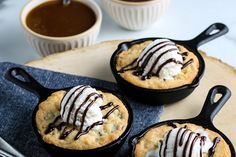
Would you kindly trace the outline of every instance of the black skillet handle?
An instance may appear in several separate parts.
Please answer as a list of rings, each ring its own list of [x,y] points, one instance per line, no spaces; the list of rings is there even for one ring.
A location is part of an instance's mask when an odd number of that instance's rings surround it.
[[[7,71],[4,77],[9,81],[29,91],[33,93],[39,97],[43,99],[44,98],[48,97],[49,92],[50,94],[50,89],[44,87],[35,80],[31,75],[27,73],[24,69],[16,67],[17,68],[12,68]]]
[[[206,122],[208,124],[212,124],[213,120],[216,115],[224,105],[230,97],[231,96],[231,92],[227,87],[220,85],[213,87],[209,92],[206,99],[203,107],[201,112],[200,113],[197,117],[201,122]],[[214,101],[216,97],[217,94],[219,94],[221,95],[220,99],[215,102]]]
[[[221,23],[214,23],[205,30],[203,32],[193,39],[188,42],[197,48],[202,45],[208,42],[225,34],[229,31],[228,27],[225,24]]]

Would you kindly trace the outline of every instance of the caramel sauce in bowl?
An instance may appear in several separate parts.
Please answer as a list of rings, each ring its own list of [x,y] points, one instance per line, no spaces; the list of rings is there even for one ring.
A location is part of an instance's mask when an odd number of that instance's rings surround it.
[[[46,56],[54,53],[61,52],[77,48],[84,47],[91,45],[95,42],[100,30],[102,19],[102,14],[101,10],[94,0],[74,0],[67,6],[63,6],[62,1],[56,0],[33,0],[28,2],[22,10],[21,15],[21,23],[25,32],[27,39],[32,47],[42,56]]]

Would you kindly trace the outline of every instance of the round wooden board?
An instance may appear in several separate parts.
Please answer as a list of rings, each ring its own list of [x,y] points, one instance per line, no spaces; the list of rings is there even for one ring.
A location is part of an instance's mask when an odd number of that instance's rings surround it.
[[[188,118],[196,116],[200,111],[205,100],[207,94],[210,88],[216,85],[224,85],[230,88],[232,92],[232,96],[216,117],[214,121],[215,126],[229,137],[236,147],[236,135],[234,131],[236,131],[236,125],[234,121],[236,120],[236,70],[232,67],[215,58],[208,56],[204,53],[202,53],[206,63],[206,69],[205,74],[199,86],[190,96],[183,100],[177,103],[165,106],[164,111],[160,119],[163,120],[181,118]],[[124,41],[118,40],[116,41],[109,41],[105,42],[85,48],[72,50],[67,52],[57,54],[49,56],[40,60],[32,61],[27,63],[26,65],[39,68],[45,69],[72,74],[92,77],[109,81],[115,81],[112,75],[109,64],[110,58],[119,43]]]

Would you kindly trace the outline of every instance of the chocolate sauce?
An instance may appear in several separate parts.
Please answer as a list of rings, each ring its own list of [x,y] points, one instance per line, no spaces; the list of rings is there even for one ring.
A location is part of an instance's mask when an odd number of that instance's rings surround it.
[[[111,109],[104,117],[103,115],[103,119],[107,119],[110,115],[112,113],[119,108],[119,105],[117,105]]]
[[[179,142],[179,146],[182,146],[184,141],[184,139],[186,135],[187,131],[188,132],[187,128],[182,134],[180,139]]]
[[[208,154],[209,152],[209,157],[213,157],[213,156],[215,152],[215,151],[217,144],[222,140],[218,137],[216,137],[213,142],[213,146],[210,148]]]
[[[186,126],[179,128],[175,138],[174,148],[173,157],[177,157],[178,145],[179,147],[183,146],[184,142],[184,138],[185,139],[187,140],[184,146],[183,153],[181,156],[186,157],[192,157],[193,149],[198,139],[200,139],[200,157],[203,157],[203,147],[205,144],[207,137],[205,136],[201,136],[200,132],[195,134],[195,133],[188,129],[187,130],[187,126]],[[159,153],[159,157],[167,157],[167,151],[168,143],[172,130],[170,130],[167,134],[165,140],[166,141],[160,140],[159,145],[160,143]],[[209,156],[207,157],[213,157],[217,145],[220,141],[220,137],[216,137],[213,142],[213,146],[209,149]],[[141,134],[143,135],[139,136],[137,143],[140,141],[145,134]],[[166,124],[169,126],[171,126],[174,128],[176,127],[171,125],[173,125],[173,123],[171,122]],[[187,132],[190,132],[188,136],[187,138],[186,136]],[[184,131],[182,130],[185,129]],[[164,145],[164,149],[163,147]]]
[[[98,125],[102,125],[103,123],[103,121],[99,121],[94,123],[83,131],[83,128],[85,120],[86,115],[89,109],[94,103],[97,99],[102,97],[102,95],[95,93],[90,93],[92,94],[88,95],[84,102],[81,105],[77,110],[75,115],[77,115],[79,110],[92,96],[96,95],[96,96],[93,101],[91,101],[89,105],[86,108],[84,112],[82,117],[80,129],[79,130],[74,138],[74,140],[76,140],[83,135],[88,133],[91,129]],[[60,131],[62,130],[61,135],[60,133],[59,139],[63,140],[64,139],[70,134],[78,128],[74,127],[70,129],[68,129],[68,123],[62,122],[59,123],[59,119],[61,122],[61,116],[57,116],[54,121],[48,125],[47,129],[45,130],[45,134],[48,134],[57,129]],[[109,110],[103,118],[104,119],[108,118],[110,114],[112,114],[117,108],[118,110],[119,105],[116,105],[116,106]],[[100,107],[101,111],[102,110],[106,109],[114,105],[113,102],[109,102],[109,103],[105,105]],[[82,86],[82,87],[75,90],[74,92],[75,92],[82,88],[87,86]],[[72,93],[69,98],[69,99],[71,98],[74,93]],[[68,102],[70,100],[67,100],[67,104]],[[75,103],[75,101],[72,102]],[[73,122],[74,124],[76,123],[74,122]],[[76,99],[79,97],[75,98]],[[62,129],[63,127],[63,131]]]
[[[85,109],[83,114],[82,117],[80,129],[76,136],[75,135],[75,140],[78,139],[76,138],[82,136],[79,134],[83,134],[83,128],[85,120],[85,118],[89,109],[99,97],[100,96],[96,96],[93,101],[90,102],[89,105],[87,105],[86,109]]]
[[[103,123],[103,121],[99,121],[94,123],[91,125],[92,126],[86,128],[86,130],[82,132],[78,132],[74,138],[74,140],[78,140],[80,136],[81,137],[83,135],[87,134],[91,129],[98,125],[102,125]]]
[[[118,73],[122,73],[126,71],[133,70],[137,68],[137,66],[129,68],[128,67],[132,66],[136,63],[138,58],[137,58],[129,64],[121,68],[118,72]]]
[[[200,157],[204,156],[203,155],[203,151],[202,148],[204,144],[205,146],[206,137],[207,136],[201,136],[200,145]]]
[[[181,62],[174,60],[176,59],[170,58],[172,59],[169,59],[159,66],[158,71],[157,69],[157,74],[159,77],[159,74],[162,68],[167,64],[172,62],[176,64],[183,64]]]
[[[62,140],[66,138],[69,134],[75,130],[75,128],[73,128],[69,130],[68,130],[66,126],[65,126],[59,138],[60,139]]]
[[[146,59],[145,60],[145,64],[147,60],[148,62],[149,60],[155,53],[156,52],[160,50],[161,49],[166,46],[175,45],[173,42],[168,41],[164,41],[159,43],[158,43],[151,47],[140,59],[139,61],[138,59],[138,63],[141,63],[139,62],[143,61],[143,60],[146,56]],[[161,46],[151,53],[148,54],[148,52],[149,52],[154,48],[159,45],[162,45],[160,44],[165,44]],[[146,55],[147,55],[148,55],[147,58]]]
[[[182,56],[188,56],[189,52],[184,52],[183,51]]]
[[[158,62],[161,58],[161,57],[167,53],[177,50],[178,49],[174,48],[169,50],[168,50],[159,55],[156,59],[148,73],[149,74],[152,72]],[[157,74],[159,75],[159,71]],[[147,65],[143,66],[146,67],[146,66]],[[148,65],[148,62],[147,63]],[[162,63],[162,65],[163,65],[163,64]]]
[[[104,110],[114,105],[113,102],[110,102],[105,105],[103,106],[100,106],[100,109],[103,110]]]
[[[164,141],[160,140],[160,150],[162,150],[163,142]],[[161,157],[161,151],[159,151],[159,157]]]
[[[143,75],[144,69],[147,65],[154,54],[161,49],[166,46],[169,46],[174,45],[176,44],[170,41],[164,41],[159,43],[158,43],[151,47],[147,52],[143,54],[140,59],[137,58],[135,59],[129,64],[121,68],[118,72],[119,73],[124,73],[124,72],[133,70],[135,70],[131,73],[136,76],[141,76],[141,80],[143,80],[150,79],[154,74],[152,72],[158,62],[165,54],[179,49],[175,48],[173,48],[163,52],[157,57],[149,71],[148,71],[146,75]],[[183,65],[182,69],[186,68],[186,67],[192,63],[193,63],[193,59],[191,59],[185,63],[183,64],[173,58],[170,59],[166,61],[158,67],[157,73],[154,75],[160,77],[159,76],[159,74],[163,67],[167,64],[172,62],[176,64],[180,64]],[[179,54],[183,56],[183,60],[186,60],[186,55],[187,57],[189,53],[187,52],[183,52],[185,53]],[[153,49],[158,46],[159,46],[155,51]],[[140,68],[139,66],[141,62],[143,62],[141,66]],[[162,45],[160,46],[158,45]]]
[[[189,156],[191,157],[193,151],[193,147],[196,142],[200,137],[198,134],[197,136],[195,136],[191,144],[190,149]],[[202,155],[202,152],[201,153]]]
[[[177,128],[177,124],[176,126],[173,122],[168,122],[167,125],[173,128]]]
[[[96,95],[95,100],[96,99],[98,98],[96,97],[101,98],[101,95],[96,93],[93,93],[89,94],[85,100],[79,107],[76,111],[74,117],[73,125],[75,125],[76,121],[79,111],[88,101],[89,100],[90,100],[92,96]],[[97,100],[93,101],[95,102]],[[76,101],[72,102],[75,103],[75,102]],[[68,121],[67,121],[68,123],[70,122]]]
[[[67,123],[69,123],[69,119],[71,115],[72,109],[74,108],[76,100],[78,99],[80,95],[82,95],[83,92],[88,88],[90,88],[88,86],[84,86],[84,87],[78,94],[78,96],[77,94],[73,101],[71,107],[70,105],[69,111],[67,117]],[[66,100],[68,101],[71,99]],[[66,104],[68,104],[67,102]]]
[[[73,94],[71,94],[67,100],[65,104],[68,104],[69,100],[72,98]],[[81,86],[74,91],[74,93],[84,87],[86,86],[84,85]],[[66,105],[64,105],[63,112],[62,113],[62,117],[64,114],[66,109]],[[65,97],[68,93],[66,93],[63,98],[62,101],[63,101]],[[61,102],[61,104],[62,104],[62,103]]]
[[[191,58],[190,60],[183,64],[182,69],[186,68],[187,66],[194,62],[195,61]]]
[[[172,131],[171,129],[166,136],[166,139],[164,151],[164,157],[166,157],[167,146],[170,134]]]
[[[48,125],[48,126],[44,133],[47,134],[53,131],[56,127],[56,125],[55,125],[57,122],[61,117],[59,116],[57,117],[56,117],[54,121]],[[60,128],[61,128],[61,127],[60,126]]]
[[[177,133],[175,141],[174,150],[174,157],[177,157],[177,154],[178,142],[179,135],[183,128],[180,128]]]
[[[183,151],[183,156],[185,157],[187,152],[187,149],[189,145],[191,137],[195,134],[192,132],[191,132],[188,137],[187,139],[187,143],[186,141]]]

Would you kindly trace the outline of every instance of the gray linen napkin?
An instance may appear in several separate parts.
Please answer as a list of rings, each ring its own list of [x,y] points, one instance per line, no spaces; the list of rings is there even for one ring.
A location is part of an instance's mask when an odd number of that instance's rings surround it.
[[[0,63],[0,136],[2,137],[14,147],[27,156],[40,157],[45,157],[50,156],[41,146],[38,142],[33,130],[31,123],[32,122],[31,115],[35,106],[37,105],[38,99],[35,95],[11,83],[4,79],[4,75],[7,70],[12,67],[19,67],[23,68],[35,78],[39,82],[44,86],[48,88],[52,88],[56,89],[73,86],[80,84],[88,84],[92,86],[103,87],[113,90],[116,90],[117,88],[116,84],[109,82],[87,77],[76,76],[60,73],[44,70],[33,68],[11,63]],[[127,140],[120,150],[116,155],[118,157],[127,156],[128,148],[128,141],[129,137],[138,133],[145,128],[158,121],[163,108],[162,106],[151,106],[137,102],[128,97],[126,97],[131,106],[133,110],[134,117],[133,126],[132,130]]]

